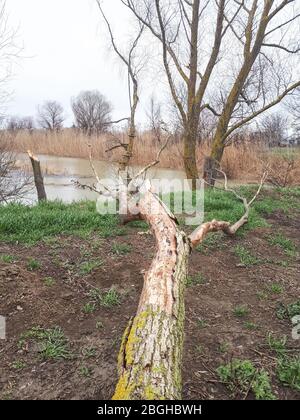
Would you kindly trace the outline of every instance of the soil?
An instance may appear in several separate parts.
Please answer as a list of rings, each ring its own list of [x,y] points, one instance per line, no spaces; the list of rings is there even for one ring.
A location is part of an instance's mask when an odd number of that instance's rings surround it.
[[[0,398],[6,399],[111,399],[117,379],[116,363],[121,337],[128,321],[135,314],[143,282],[143,273],[149,266],[155,250],[154,238],[146,233],[141,236],[139,228],[127,227],[128,234],[119,238],[100,239],[97,235],[88,240],[72,237],[61,237],[52,243],[42,242],[33,247],[0,243],[0,253],[15,256],[15,263],[0,262],[0,314],[6,317],[7,327],[7,339],[0,341]],[[277,319],[276,309],[280,303],[288,304],[299,299],[299,283],[300,275],[299,256],[288,257],[282,249],[268,244],[268,235],[281,231],[299,247],[300,241],[300,222],[278,212],[268,219],[272,227],[251,231],[242,237],[232,238],[222,237],[216,248],[208,248],[205,253],[195,251],[190,259],[190,277],[201,273],[204,284],[192,285],[186,290],[186,312],[185,345],[183,368],[183,399],[231,399],[254,398],[253,394],[232,394],[220,380],[216,372],[217,367],[235,358],[251,360],[257,367],[262,367],[268,371],[272,379],[273,391],[278,399],[300,399],[300,393],[280,384],[276,378],[276,355],[268,345],[266,337],[271,331],[276,336],[287,335],[287,347],[291,353],[299,354],[300,342],[292,339],[292,327],[290,319]],[[22,334],[36,326],[48,329],[58,326],[63,330],[73,357],[69,360],[41,359],[40,346],[32,339],[20,341]],[[104,291],[114,287],[121,296],[121,304],[110,307],[97,306],[95,311],[86,314],[82,308],[90,301],[89,292],[92,286]],[[243,265],[234,252],[236,245],[242,245],[263,261],[251,266]],[[89,274],[81,274],[81,263],[94,258],[100,259],[102,264]],[[131,253],[118,255],[114,251],[114,244],[131,244]],[[247,304],[248,314],[241,318],[234,315],[234,308]],[[30,270],[28,264],[29,257],[39,261],[41,267]],[[282,291],[276,294],[269,289],[274,282],[282,285]],[[256,324],[256,330],[246,328],[247,321]],[[44,279],[51,277],[56,281],[50,286]]]

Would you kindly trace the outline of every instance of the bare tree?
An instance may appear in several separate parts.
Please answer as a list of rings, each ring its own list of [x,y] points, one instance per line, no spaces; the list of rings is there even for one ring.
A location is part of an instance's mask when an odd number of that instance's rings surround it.
[[[279,113],[273,113],[263,118],[260,125],[261,127],[261,132],[262,140],[270,147],[277,147],[283,144],[287,137],[287,129],[288,121],[287,117]]]
[[[72,98],[71,103],[77,127],[89,135],[102,133],[106,131],[110,124],[112,108],[111,105],[104,96],[97,89],[92,91],[85,91],[80,93],[76,98]]]
[[[63,128],[63,124],[65,120],[64,111],[63,107],[59,102],[55,101],[45,101],[42,105],[38,107],[38,122],[41,128],[54,132],[55,131],[59,131]]]
[[[24,117],[12,116],[7,119],[6,124],[6,129],[11,133],[15,133],[21,130],[27,130],[31,133],[35,126],[33,117],[27,116],[29,117]]]
[[[211,155],[206,161],[204,175],[209,182],[215,178],[214,170],[222,158],[225,146],[229,143],[231,136],[235,131],[278,103],[294,90],[300,83],[291,66],[286,64],[288,57],[299,53],[299,31],[297,26],[300,14],[295,0],[240,0],[220,0],[215,2],[195,0],[175,0],[171,2],[167,0],[120,0],[133,14],[136,19],[144,24],[150,34],[161,44],[163,64],[172,97],[180,116],[183,130],[184,162],[187,178],[195,180],[198,175],[196,156],[198,129],[204,110],[209,111],[218,119],[213,138]],[[220,94],[216,95],[216,89],[219,85]]]

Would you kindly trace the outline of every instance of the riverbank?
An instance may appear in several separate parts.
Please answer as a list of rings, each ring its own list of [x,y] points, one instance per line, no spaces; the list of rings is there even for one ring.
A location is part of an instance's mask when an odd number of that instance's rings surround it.
[[[128,321],[135,313],[143,282],[143,274],[150,264],[156,248],[152,235],[139,235],[148,228],[144,223],[137,223],[124,227],[119,225],[116,216],[101,216],[95,212],[95,203],[84,202],[67,205],[49,202],[33,207],[17,205],[0,206],[0,313],[7,319],[7,341],[0,341],[0,399],[111,399],[116,382],[117,360],[121,337]],[[300,307],[299,297],[300,193],[298,189],[264,190],[254,205],[249,224],[237,238],[228,238],[218,234],[210,236],[191,257],[190,270],[186,295],[185,347],[183,365],[183,395],[185,399],[253,399],[256,395],[251,387],[242,388],[231,371],[225,382],[218,369],[236,359],[243,361],[240,373],[246,375],[250,362],[258,372],[268,374],[255,393],[266,392],[268,383],[273,397],[280,399],[300,399],[300,341],[292,338],[291,308],[297,315]],[[221,191],[208,191],[206,197],[206,219],[219,218],[232,221],[244,210],[234,197]]]
[[[66,129],[58,133],[50,133],[40,130],[36,130],[31,133],[25,131],[21,131],[9,136],[9,143],[11,148],[18,153],[26,153],[28,149],[32,150],[35,154],[39,154],[60,157],[88,159],[89,153],[88,144],[92,144],[94,160],[110,163],[117,162],[121,152],[120,148],[108,153],[106,152],[112,145],[116,144],[116,140],[125,141],[126,132],[116,135],[108,134],[100,136],[88,137],[74,129]],[[226,148],[222,164],[223,169],[231,179],[247,182],[258,181],[266,164],[283,178],[286,172],[289,167],[289,185],[300,185],[300,148],[290,149],[266,149],[259,145],[254,145],[248,142],[243,145],[231,145]],[[148,133],[138,135],[135,143],[133,157],[131,162],[132,166],[144,166],[155,160],[161,145]],[[158,167],[168,169],[183,170],[183,153],[181,141],[170,143],[162,155]],[[204,159],[210,152],[210,147],[206,142],[197,147],[197,158],[199,173],[202,173]]]

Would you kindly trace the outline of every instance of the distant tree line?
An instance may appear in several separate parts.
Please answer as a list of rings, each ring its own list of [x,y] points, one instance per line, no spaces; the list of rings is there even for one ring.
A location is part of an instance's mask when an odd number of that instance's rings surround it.
[[[112,109],[111,105],[104,95],[97,90],[83,91],[77,96],[71,99],[71,106],[74,116],[74,126],[86,134],[90,136],[94,134],[100,134],[106,131],[110,125]],[[36,118],[29,116],[25,117],[13,116],[8,117],[5,122],[5,129],[11,132],[17,132],[23,130],[31,132],[36,128],[44,129],[50,132],[58,132],[62,130],[67,117],[64,108],[58,101],[52,100],[47,100],[37,107],[37,113]]]

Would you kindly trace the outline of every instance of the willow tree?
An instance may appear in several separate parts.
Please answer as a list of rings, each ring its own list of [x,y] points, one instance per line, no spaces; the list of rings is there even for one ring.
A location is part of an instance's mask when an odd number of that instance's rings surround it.
[[[200,139],[199,130],[204,113],[211,112],[215,119],[215,127],[211,152],[204,165],[204,176],[210,184],[214,184],[215,170],[221,161],[225,148],[230,142],[234,132],[280,102],[298,86],[297,63],[289,60],[299,52],[299,3],[294,0],[220,0],[216,1],[198,0],[119,0],[123,5],[129,9],[137,21],[143,24],[149,33],[161,48],[160,56],[171,95],[181,122],[183,137],[183,159],[187,179],[197,180],[199,174],[196,157],[197,143]],[[154,54],[157,58],[157,47]]]

